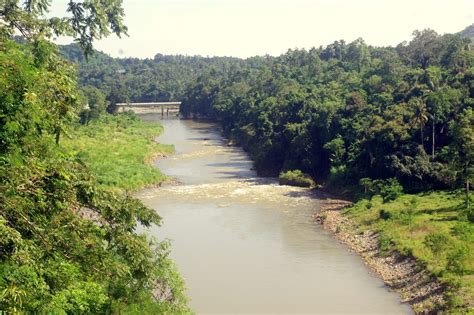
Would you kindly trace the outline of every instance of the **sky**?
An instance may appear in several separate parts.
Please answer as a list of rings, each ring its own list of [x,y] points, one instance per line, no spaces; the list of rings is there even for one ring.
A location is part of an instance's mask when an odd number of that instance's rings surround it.
[[[113,35],[95,43],[95,48],[116,57],[129,57],[152,58],[156,53],[169,54],[248,57],[258,55],[280,55],[289,49],[318,47],[342,39],[349,42],[362,37],[367,44],[378,46],[394,46],[404,41],[410,41],[413,30],[430,28],[441,34],[458,32],[474,22],[474,0],[124,0],[125,23],[129,29],[128,35],[120,39]],[[67,0],[53,0],[51,15],[64,16]],[[60,38],[57,43],[67,43],[68,39]]]

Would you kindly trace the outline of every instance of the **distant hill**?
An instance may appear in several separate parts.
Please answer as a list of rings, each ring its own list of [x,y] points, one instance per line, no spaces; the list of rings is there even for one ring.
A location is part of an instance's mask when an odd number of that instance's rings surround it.
[[[463,37],[470,38],[473,43],[474,41],[474,24],[473,24],[469,26],[465,28],[465,29],[458,33],[460,35]]]
[[[80,47],[76,44],[60,46],[60,51],[69,61],[78,64],[79,84],[83,86],[92,86],[97,88],[107,95],[111,103],[122,102],[129,100],[134,102],[173,101],[183,99],[186,87],[193,82],[204,72],[226,73],[234,69],[238,69],[244,65],[245,61],[237,58],[229,57],[211,57],[156,54],[153,59],[126,58],[114,58],[102,52],[96,51],[86,60]]]

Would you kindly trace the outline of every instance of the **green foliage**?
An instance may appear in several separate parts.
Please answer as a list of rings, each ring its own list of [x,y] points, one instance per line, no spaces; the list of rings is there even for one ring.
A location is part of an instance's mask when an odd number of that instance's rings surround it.
[[[438,259],[440,258],[442,253],[446,251],[446,249],[450,247],[450,239],[448,234],[440,232],[433,232],[429,234],[425,237],[425,239],[424,244],[431,250],[434,256]]]
[[[466,209],[467,219],[470,221],[468,222],[474,223],[474,207],[471,207]]]
[[[403,188],[400,184],[397,179],[393,178],[389,178],[391,179],[386,180],[384,184],[380,190],[380,194],[385,202],[390,201],[395,199],[403,194]]]
[[[363,178],[359,180],[359,184],[364,187],[364,195],[369,198],[375,195],[381,195],[385,203],[389,201],[394,200],[398,197],[403,194],[403,188],[400,184],[396,178],[392,178],[385,180],[372,180],[369,178]]]
[[[137,101],[182,100],[182,115],[189,117],[204,117],[220,121],[225,134],[244,147],[255,161],[255,166],[259,174],[277,176],[284,170],[298,169],[321,182],[326,181],[331,187],[356,185],[361,177],[376,180],[397,179],[406,191],[414,192],[443,188],[457,188],[471,183],[472,155],[470,130],[474,130],[471,115],[473,103],[474,52],[468,49],[467,41],[459,36],[448,34],[440,36],[431,30],[415,31],[412,42],[395,48],[367,46],[362,39],[349,43],[337,41],[327,46],[308,50],[291,50],[278,57],[256,57],[245,59],[218,57],[212,58],[156,55],[153,60],[115,59],[99,53],[86,64],[76,46],[63,47],[63,51],[72,60],[80,63],[80,83],[84,86],[94,86],[105,92],[111,108],[118,102],[128,100]]]
[[[451,131],[454,137],[452,145],[449,152],[451,159],[450,166],[460,180],[465,186],[466,195],[465,200],[467,208],[470,208],[470,196],[469,194],[470,186],[474,181],[474,111],[471,107],[463,111],[458,120],[451,122]]]
[[[100,39],[114,33],[119,36],[126,33],[127,28],[123,23],[124,13],[121,0],[105,0],[97,1],[93,0],[75,1],[68,1],[67,7],[68,17],[52,17],[48,13],[51,4],[51,0],[28,0],[22,1],[16,0],[0,1],[0,19],[5,22],[0,25],[0,35],[7,36],[13,36],[17,32],[21,33],[23,37],[33,41],[39,38],[50,38],[54,36],[64,35],[73,37],[76,41],[83,49],[86,54],[92,53],[92,45],[94,40]]]
[[[106,99],[106,95],[96,88],[94,87],[88,86],[81,89],[83,101],[84,102],[83,107],[79,114],[80,118],[80,123],[84,124],[88,124],[92,120],[98,119],[102,115],[106,113],[106,109],[110,106]]]
[[[91,172],[81,159],[62,145],[58,135],[68,130],[79,106],[72,68],[58,57],[52,45],[45,44],[38,53],[36,44],[19,45],[5,40],[0,47],[0,120],[0,265],[0,311],[10,313],[115,313],[127,305],[144,305],[174,313],[187,311],[182,282],[168,257],[168,245],[135,233],[138,226],[160,225],[161,219],[155,211],[146,207],[137,199],[101,187]],[[119,118],[111,118],[117,128],[130,121]],[[135,136],[140,137],[144,135],[137,122]]]
[[[275,58],[253,58],[244,64],[236,63],[232,69],[224,69],[210,66],[211,70],[202,72],[197,84],[190,84],[182,106],[184,115],[202,115],[222,121],[225,132],[238,140],[254,159],[258,172],[273,175],[276,170],[299,169],[315,178],[329,181],[331,186],[356,184],[361,177],[379,181],[394,177],[409,191],[419,191],[437,187],[460,187],[463,166],[442,152],[451,150],[459,152],[469,143],[466,135],[462,145],[454,140],[463,138],[456,130],[474,129],[468,113],[474,102],[470,83],[472,79],[473,53],[467,50],[463,40],[453,35],[440,36],[433,31],[425,30],[414,34],[414,39],[406,46],[399,45],[396,49],[368,47],[360,40],[347,44],[339,41],[320,49],[294,50]],[[388,182],[388,200],[400,193],[397,185]],[[473,158],[464,154],[462,158],[471,166]],[[237,87],[245,87],[241,95],[235,94]],[[425,152],[429,147],[431,156]]]
[[[389,253],[393,248],[393,244],[391,239],[382,234],[382,235],[379,236],[378,240],[380,253],[383,255],[388,255]]]
[[[474,259],[474,256],[471,250],[467,246],[463,245],[459,245],[452,250],[447,256],[447,263],[446,270],[457,275],[461,276],[471,274],[474,272],[469,266],[470,262],[472,265],[472,259]]]
[[[308,175],[304,174],[299,170],[289,170],[291,171],[282,172],[279,176],[279,184],[282,185],[286,185],[304,187],[311,187],[315,186],[315,182]]]
[[[467,27],[462,31],[459,34],[463,37],[471,39],[471,43],[474,39],[474,24],[471,24],[471,25]]]
[[[345,151],[344,141],[340,135],[338,135],[338,136],[329,142],[322,147],[332,153],[331,154],[330,161],[331,161],[333,165],[338,166],[343,160],[344,155],[346,150]]]
[[[379,213],[379,217],[384,220],[388,220],[393,216],[389,213],[391,212],[388,212],[384,209],[380,209]],[[372,205],[372,203],[370,203],[371,206],[369,207],[366,208],[369,209],[373,206]]]
[[[383,255],[395,250],[405,255],[413,256],[434,275],[449,286],[451,295],[457,297],[449,303],[449,312],[466,312],[472,305],[474,290],[474,282],[472,276],[474,272],[474,225],[464,217],[465,207],[461,191],[445,192],[440,191],[428,193],[422,193],[414,195],[405,194],[385,203],[381,196],[375,195],[371,200],[372,207],[367,207],[369,200],[362,199],[344,212],[362,231],[369,230],[379,233],[379,245]]]
[[[166,56],[158,54],[152,59],[143,60],[135,58],[115,59],[99,51],[95,52],[85,60],[81,47],[75,44],[70,45],[61,46],[61,53],[70,61],[78,64],[79,80],[80,85],[84,87],[95,87],[105,94],[109,105],[108,111],[112,113],[116,103],[132,101],[137,102],[180,101],[185,97],[186,89],[189,84],[195,83],[201,72],[210,67],[215,67],[221,69],[226,69],[240,62],[237,58],[223,57],[208,58],[196,56]]]
[[[87,125],[77,125],[71,130],[69,138],[64,140],[64,146],[77,154],[80,159],[90,168],[97,178],[98,182],[105,187],[127,191],[134,191],[147,185],[161,184],[167,177],[152,165],[156,157],[171,153],[174,147],[168,145],[158,144],[154,140],[163,130],[162,126],[156,123],[143,121],[137,116],[130,114],[122,114],[117,116],[105,115]]]
[[[33,55],[31,51],[8,40],[0,48],[0,68],[2,75],[0,79],[0,100],[1,104],[0,121],[0,152],[4,152],[13,146],[21,146],[38,134],[42,132],[53,134],[57,143],[75,116],[75,112],[78,106],[76,84],[72,77],[74,73],[73,67],[59,58],[52,46],[41,52],[41,58],[46,59],[39,63],[38,56]]]

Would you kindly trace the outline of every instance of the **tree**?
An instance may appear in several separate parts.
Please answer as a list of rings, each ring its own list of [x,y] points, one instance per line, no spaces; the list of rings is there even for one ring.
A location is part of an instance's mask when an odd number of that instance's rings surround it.
[[[25,0],[20,2],[20,0],[4,0],[0,2],[0,19],[3,23],[0,24],[0,35],[12,37],[16,31],[20,32],[24,38],[34,41],[43,38],[50,38],[54,35],[58,36],[61,35],[72,36],[79,44],[88,56],[92,51],[92,46],[94,41],[114,33],[118,36],[127,33],[127,27],[123,24],[124,12],[122,5],[122,0],[99,0],[69,1],[67,10],[71,15],[71,17],[47,17],[46,14],[51,3],[51,0]]]
[[[430,109],[431,114],[430,116],[432,124],[432,139],[431,156],[434,160],[435,150],[435,125],[439,117],[439,113],[443,104],[441,104],[440,99],[435,93],[438,91],[441,83],[441,68],[432,66],[425,70],[425,77],[426,83],[430,89],[431,92],[435,92],[429,94],[428,98],[432,101],[427,104]]]
[[[428,114],[427,110],[426,105],[421,98],[416,97],[411,99],[410,98],[409,104],[412,109],[414,114],[414,118],[413,123],[418,125],[419,126],[420,134],[420,138],[422,147],[424,148],[424,137],[423,130],[425,125],[428,120]]]
[[[324,149],[328,150],[330,153],[330,159],[333,166],[339,166],[342,164],[344,153],[345,155],[346,149],[345,151],[344,141],[341,136],[342,135],[337,135],[337,137],[332,140],[324,145]]]
[[[421,31],[416,30],[413,33],[414,38],[410,41],[409,45],[404,47],[400,45],[398,48],[402,55],[412,62],[415,65],[419,66],[423,69],[427,68],[431,65],[435,65],[437,64],[442,46],[440,45],[439,36],[436,32],[430,29],[426,29]]]
[[[92,120],[97,119],[100,115],[105,114],[107,109],[108,105],[105,94],[98,89],[91,86],[87,86],[81,89],[83,97],[83,102],[84,102],[82,111],[80,113],[81,123],[86,124]]]
[[[354,41],[347,45],[347,59],[351,62],[352,62],[356,65],[356,69],[360,72],[363,67],[363,66],[367,65],[370,59],[370,55],[369,50],[367,46],[362,38],[358,38],[358,39]]]
[[[135,232],[138,226],[159,225],[161,219],[155,211],[146,207],[138,200],[124,194],[111,192],[100,187],[94,177],[77,155],[61,146],[60,137],[74,118],[79,105],[79,98],[74,67],[60,57],[55,48],[47,39],[54,31],[62,32],[62,27],[70,28],[87,51],[93,40],[107,34],[108,27],[119,31],[120,27],[111,22],[121,16],[114,16],[112,8],[120,9],[121,1],[109,0],[69,2],[76,10],[71,20],[63,20],[42,18],[49,4],[48,0],[26,1],[0,1],[0,244],[0,313],[120,313],[124,305],[135,304],[154,307],[157,313],[181,313],[186,311],[182,283],[167,256],[168,246],[166,242],[157,242]],[[21,44],[10,39],[17,29],[29,40]],[[165,298],[157,297],[167,291]]]
[[[474,179],[474,110],[470,108],[464,110],[457,120],[456,120],[451,123],[451,132],[453,139],[453,143],[451,146],[451,162],[458,171],[459,179],[464,183],[466,196],[466,204],[469,209],[470,205],[470,186]]]
[[[436,125],[445,121],[447,116],[454,111],[457,111],[462,99],[462,93],[458,90],[448,86],[443,86],[440,88],[438,88],[426,96],[425,99],[431,122],[432,130],[431,156],[433,160],[435,156],[436,136]]]

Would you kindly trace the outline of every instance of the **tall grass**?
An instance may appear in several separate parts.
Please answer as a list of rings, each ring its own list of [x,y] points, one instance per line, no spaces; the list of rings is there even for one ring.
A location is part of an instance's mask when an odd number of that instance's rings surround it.
[[[97,120],[91,122],[87,125],[77,125],[70,133],[68,138],[64,140],[64,145],[75,152],[92,170],[101,185],[114,190],[135,191],[145,186],[163,182],[167,177],[152,165],[155,158],[173,152],[173,145],[158,144],[154,139],[163,132],[163,128],[158,122],[148,122],[141,120],[137,115],[124,114],[115,116],[109,115],[104,115]]]
[[[413,256],[428,270],[451,287],[450,309],[463,312],[474,306],[474,224],[469,221],[467,217],[468,212],[461,191],[438,191],[413,195],[405,194],[395,199],[384,203],[383,198],[377,194],[369,200],[365,199],[358,202],[352,207],[347,209],[345,214],[352,218],[362,231],[371,230],[380,232],[381,245],[384,253],[395,249],[403,254]]]

